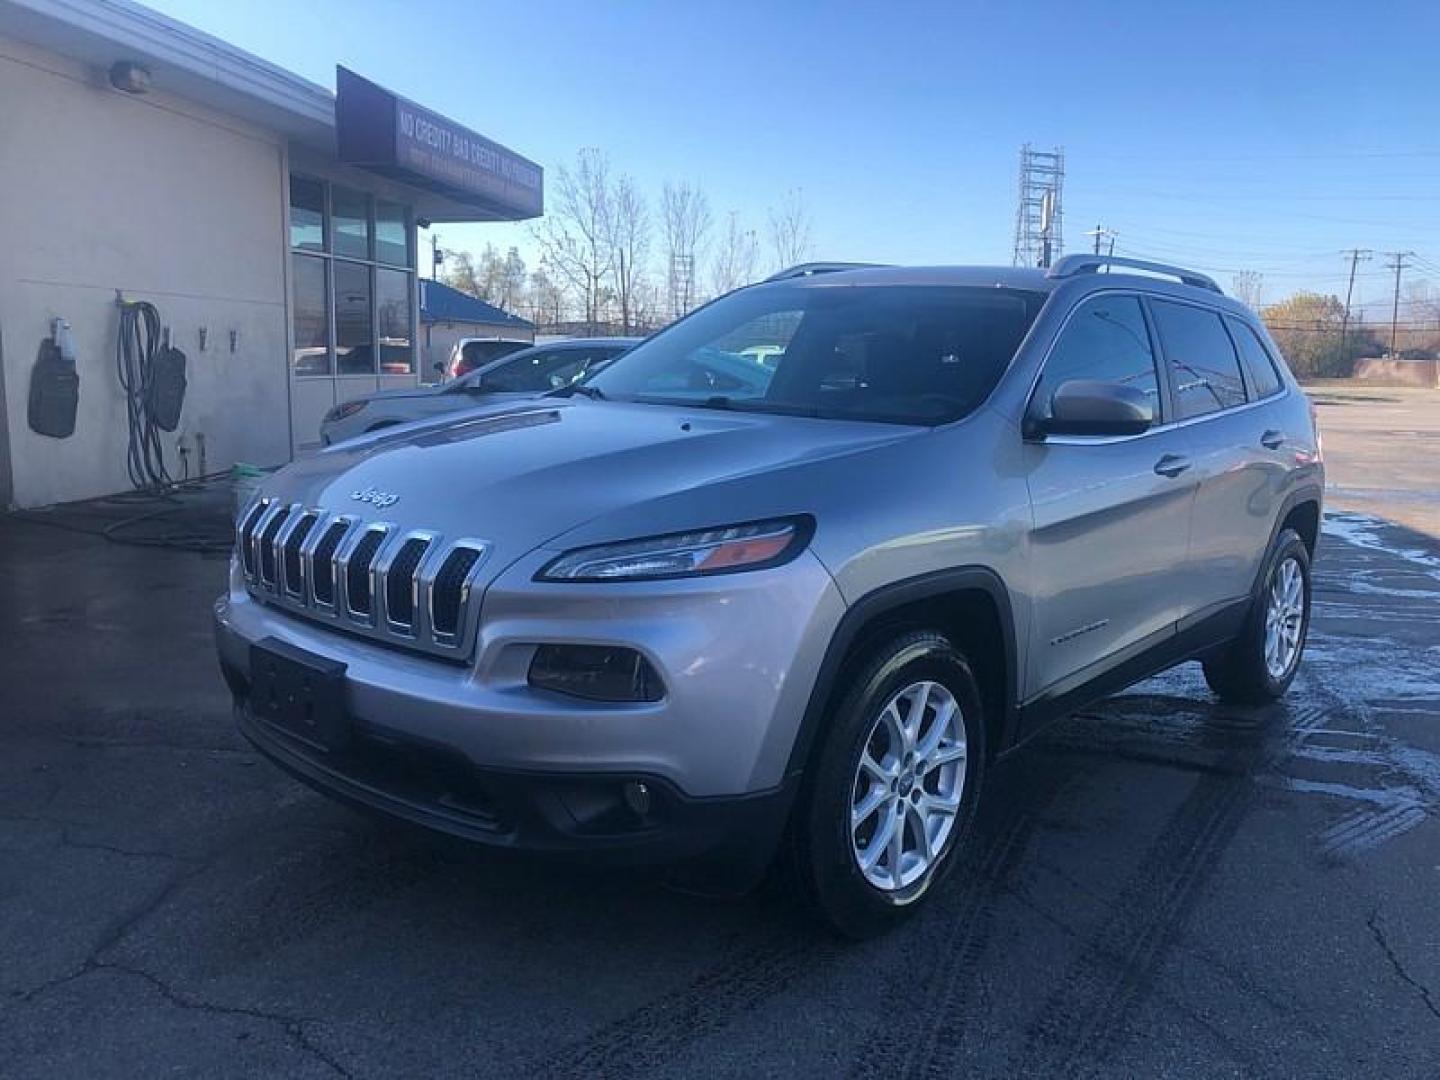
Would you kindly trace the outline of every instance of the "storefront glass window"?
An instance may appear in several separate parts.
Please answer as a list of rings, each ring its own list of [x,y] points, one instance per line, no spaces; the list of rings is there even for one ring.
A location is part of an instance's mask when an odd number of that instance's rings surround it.
[[[295,354],[292,363],[296,376],[413,376],[416,370],[414,331],[415,313],[414,255],[410,207],[304,176],[291,176],[290,223]]]
[[[335,254],[362,259],[370,259],[370,233],[369,200],[366,195],[338,186],[332,186],[333,248]]]
[[[366,265],[337,260],[334,264],[334,275],[336,326],[336,372],[341,375],[375,374],[375,358],[372,338],[371,311],[370,268]]]
[[[292,256],[293,314],[293,332],[294,344],[293,367],[296,376],[322,376],[330,374],[329,323],[326,283],[326,259],[297,254]]]
[[[324,187],[321,182],[299,176],[291,178],[290,193],[290,246],[298,250],[321,251],[325,250],[324,219]]]
[[[411,338],[412,312],[412,276],[407,272],[383,268],[376,268],[376,304],[380,373],[384,375],[406,375],[414,373],[415,356]]]
[[[410,266],[409,237],[406,210],[402,205],[384,200],[377,200],[375,205],[376,227],[376,261],[397,266]]]

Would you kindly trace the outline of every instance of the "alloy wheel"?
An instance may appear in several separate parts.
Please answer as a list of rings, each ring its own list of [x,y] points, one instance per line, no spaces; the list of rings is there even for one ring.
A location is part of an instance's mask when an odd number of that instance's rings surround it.
[[[923,879],[943,851],[957,821],[966,778],[967,739],[962,711],[953,693],[941,683],[923,680],[904,687],[889,700],[874,719],[855,770],[850,811],[851,848],[858,867],[869,884],[889,894],[903,890]]]
[[[1290,557],[1282,561],[1273,573],[1269,589],[1265,623],[1265,665],[1270,677],[1278,681],[1286,676],[1297,661],[1301,648],[1304,617],[1304,589],[1303,572],[1296,558]]]

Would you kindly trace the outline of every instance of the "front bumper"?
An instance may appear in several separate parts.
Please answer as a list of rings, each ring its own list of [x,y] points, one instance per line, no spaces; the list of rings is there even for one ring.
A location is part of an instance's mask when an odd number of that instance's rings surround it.
[[[240,688],[236,696],[236,719],[241,732],[270,760],[317,791],[351,805],[486,847],[571,856],[600,864],[682,866],[688,863],[710,865],[742,881],[761,871],[778,842],[794,792],[793,779],[773,790],[731,798],[689,799],[660,778],[651,776],[535,773],[477,768],[444,747],[423,745],[362,724],[344,754],[322,754],[253,715]],[[624,785],[644,783],[650,804],[643,814],[630,807],[622,793]],[[237,673],[226,671],[234,688]]]
[[[348,635],[259,602],[236,580],[214,608],[220,664],[236,697],[239,726],[261,751],[307,783],[339,798],[453,835],[493,846],[534,850],[585,851],[632,861],[673,862],[723,849],[740,837],[777,836],[790,798],[789,755],[826,646],[844,606],[826,570],[808,553],[782,568],[714,578],[617,586],[534,583],[527,567],[493,582],[481,601],[481,629],[473,658],[461,665]],[[331,756],[252,716],[247,706],[251,645],[270,637],[346,666],[343,700],[356,738],[356,753]],[[618,704],[577,700],[530,688],[525,675],[536,645],[549,642],[627,645],[642,652],[658,671],[667,691],[659,702]],[[626,782],[643,782],[652,794],[652,814],[630,812],[621,795]]]

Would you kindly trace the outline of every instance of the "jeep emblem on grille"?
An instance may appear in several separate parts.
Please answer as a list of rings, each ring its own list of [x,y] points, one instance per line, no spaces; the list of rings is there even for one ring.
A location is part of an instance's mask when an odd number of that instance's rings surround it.
[[[378,508],[389,507],[398,501],[399,495],[381,491],[373,487],[368,487],[361,490],[351,491],[350,498],[356,501],[369,503]]]

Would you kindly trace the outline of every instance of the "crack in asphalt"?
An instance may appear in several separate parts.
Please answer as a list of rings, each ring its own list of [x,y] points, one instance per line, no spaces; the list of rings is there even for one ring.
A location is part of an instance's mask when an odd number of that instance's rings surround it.
[[[13,992],[11,996],[26,1004],[61,987],[98,972],[109,971],[140,978],[150,983],[165,999],[178,1007],[218,1015],[239,1015],[279,1024],[293,1044],[348,1080],[354,1075],[313,1041],[304,1029],[305,1024],[318,1022],[316,1018],[295,1016],[239,1006],[225,1006],[181,993],[156,974],[135,966],[103,958],[105,953],[118,946],[133,929],[158,910],[183,887],[239,847],[253,839],[252,835],[241,835],[215,849],[202,858],[164,857],[188,865],[184,870],[173,873],[144,901],[114,923],[75,969],[26,990]],[[117,850],[122,854],[141,855],[96,844],[106,850]],[[62,831],[61,844],[68,842]],[[70,846],[91,846],[82,842]]]
[[[318,1022],[312,1017],[296,1016],[242,1006],[226,1006],[182,993],[156,974],[139,967],[114,961],[97,960],[93,956],[86,959],[80,969],[24,995],[26,1002],[38,995],[97,973],[111,973],[138,978],[152,986],[167,1002],[181,1009],[219,1016],[238,1016],[279,1025],[291,1042],[304,1053],[313,1057],[347,1080],[352,1080],[354,1074],[312,1040],[304,1028],[305,1024]]]
[[[131,849],[96,841],[88,841],[73,839],[68,830],[62,829],[60,836],[60,846],[82,850],[97,850],[132,858],[164,859],[179,862],[192,863],[200,861],[192,856],[187,856],[161,850],[147,850]]]
[[[1375,941],[1386,957],[1399,978],[1418,992],[1426,1008],[1436,1019],[1440,1021],[1440,1008],[1428,987],[1413,977],[1390,944],[1379,923],[1379,910],[1377,906],[1367,917],[1366,923]]]
[[[26,822],[50,826],[58,830],[58,837],[55,846],[86,850],[104,851],[127,857],[165,859],[180,862],[199,863],[201,858],[157,849],[132,849],[100,841],[82,840],[72,837],[70,829],[93,828],[93,823],[33,814],[0,814],[0,821]],[[18,848],[12,849],[5,850],[24,850]]]

